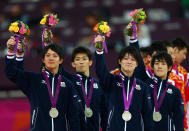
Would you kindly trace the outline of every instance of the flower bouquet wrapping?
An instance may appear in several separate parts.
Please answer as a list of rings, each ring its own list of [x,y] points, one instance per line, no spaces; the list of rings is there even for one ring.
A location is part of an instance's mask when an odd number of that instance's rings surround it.
[[[42,45],[43,49],[45,45],[46,46],[45,44],[49,44],[52,43],[52,36],[51,27],[56,25],[58,23],[59,19],[58,20],[57,15],[53,14],[47,14],[45,15],[44,15],[40,22],[41,25],[44,25],[42,35]]]

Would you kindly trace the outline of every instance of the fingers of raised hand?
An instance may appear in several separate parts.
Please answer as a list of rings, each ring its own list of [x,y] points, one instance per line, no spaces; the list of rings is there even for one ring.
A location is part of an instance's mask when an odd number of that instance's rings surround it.
[[[97,42],[104,41],[102,40],[106,38],[100,35],[98,35],[95,39],[95,43]]]

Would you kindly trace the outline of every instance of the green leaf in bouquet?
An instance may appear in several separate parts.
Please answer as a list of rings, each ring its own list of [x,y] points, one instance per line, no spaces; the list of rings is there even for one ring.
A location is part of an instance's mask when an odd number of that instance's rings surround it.
[[[103,49],[103,45],[102,42],[96,42],[95,44],[95,48],[99,49]]]
[[[124,30],[124,34],[130,36],[134,35],[133,34],[133,25],[131,28],[127,28]]]
[[[14,51],[15,47],[15,45],[9,45],[8,49]]]

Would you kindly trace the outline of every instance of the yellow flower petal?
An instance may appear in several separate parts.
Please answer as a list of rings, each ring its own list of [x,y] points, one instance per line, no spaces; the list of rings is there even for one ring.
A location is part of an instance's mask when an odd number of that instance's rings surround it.
[[[10,25],[12,26],[18,26],[18,22],[15,22]]]
[[[10,32],[14,31],[13,30],[12,26],[10,26],[9,29]]]
[[[14,32],[18,32],[19,31],[19,27],[18,26],[14,28]]]
[[[43,18],[46,18],[50,15],[47,14],[43,16],[45,17]]]
[[[42,25],[46,23],[46,18],[44,18],[40,21],[40,25],[41,23]]]

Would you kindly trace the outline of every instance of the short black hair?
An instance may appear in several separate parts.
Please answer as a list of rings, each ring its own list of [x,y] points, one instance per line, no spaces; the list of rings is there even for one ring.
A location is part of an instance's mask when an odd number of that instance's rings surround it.
[[[151,65],[152,69],[154,66],[154,64],[156,60],[161,61],[165,61],[167,63],[168,67],[168,68],[173,66],[173,63],[171,55],[170,56],[167,52],[163,51],[159,51],[161,52],[157,52],[152,58]]]
[[[153,54],[155,51],[156,53],[162,51],[163,51],[167,52],[167,48],[166,47],[163,43],[162,41],[156,41],[152,42],[152,43],[150,47]]]
[[[120,52],[118,56],[118,60],[120,60],[120,61],[124,58],[126,54],[128,54],[135,58],[136,61],[139,66],[140,60],[140,56],[138,50],[133,46],[128,46],[124,48],[120,51]],[[119,63],[118,62],[119,68],[121,67]]]
[[[184,49],[185,48],[186,48],[188,52],[189,48],[189,45],[181,38],[176,38],[176,39],[172,41],[174,47],[176,47],[180,50]]]
[[[72,62],[74,62],[74,60],[77,54],[82,53],[87,55],[90,61],[91,59],[92,61],[92,55],[91,51],[87,48],[82,46],[78,46],[80,47],[77,47],[73,50],[71,58],[72,58]]]
[[[171,42],[167,40],[164,40],[162,41],[166,48],[168,47],[172,47],[173,48],[174,47],[172,42],[171,44]]]
[[[49,45],[44,48],[42,52],[42,57],[44,60],[45,55],[48,51],[50,49],[55,52],[59,55],[60,59],[63,59],[64,57],[64,53],[62,47],[56,44],[57,43],[53,43]]]
[[[151,54],[154,52],[152,52],[150,47],[141,47],[140,50],[140,52],[144,54],[146,58],[148,55],[151,56],[153,55]]]
[[[62,47],[56,44],[57,43],[53,43],[45,47],[42,51],[42,59],[46,58],[45,57],[45,55],[48,51],[50,49],[58,54],[58,55],[60,59],[64,59],[64,53]],[[45,66],[43,62],[42,63],[40,68],[41,72],[44,67]],[[61,63],[59,66],[59,70],[62,65]]]

